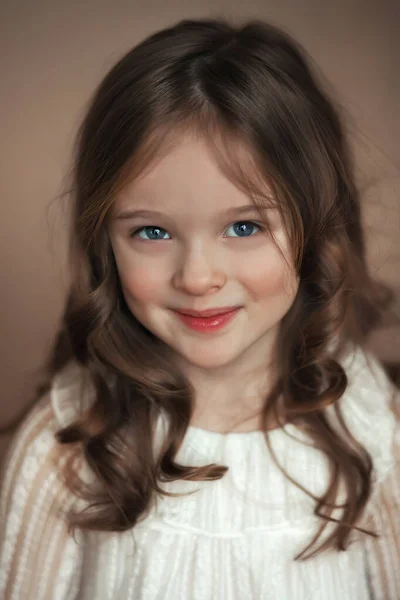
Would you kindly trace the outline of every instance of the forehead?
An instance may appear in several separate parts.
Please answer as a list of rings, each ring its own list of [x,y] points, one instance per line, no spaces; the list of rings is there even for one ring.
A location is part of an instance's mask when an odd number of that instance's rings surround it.
[[[181,137],[153,160],[142,173],[131,181],[121,190],[116,199],[117,208],[121,210],[132,208],[138,204],[149,209],[166,207],[179,209],[183,207],[201,211],[219,211],[251,202],[251,191],[231,177],[241,168],[255,185],[258,176],[260,187],[264,185],[264,191],[272,198],[271,190],[256,172],[254,162],[246,149],[238,145],[235,149],[232,163],[232,156],[228,156],[213,145],[205,142],[202,138],[187,135]]]

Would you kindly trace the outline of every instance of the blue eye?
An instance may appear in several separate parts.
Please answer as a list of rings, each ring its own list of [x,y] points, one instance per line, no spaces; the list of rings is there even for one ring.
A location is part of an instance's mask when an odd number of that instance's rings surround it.
[[[171,238],[166,230],[157,226],[143,226],[128,233],[133,238],[135,237],[147,241],[167,240]],[[227,231],[231,229],[236,233],[233,236],[229,235],[226,237],[250,237],[259,231],[263,231],[264,227],[251,221],[238,221],[229,227]],[[169,237],[165,237],[166,233]]]
[[[131,232],[129,237],[138,237],[145,240],[163,240],[168,238],[163,237],[163,234],[167,233],[165,230],[157,226],[145,226]],[[148,237],[141,237],[140,234],[145,232]]]
[[[262,230],[262,227],[253,222],[249,221],[240,221],[235,223],[227,229],[233,229],[238,237],[248,237],[252,236],[254,232],[254,227],[258,231]],[[232,236],[227,236],[230,237]]]

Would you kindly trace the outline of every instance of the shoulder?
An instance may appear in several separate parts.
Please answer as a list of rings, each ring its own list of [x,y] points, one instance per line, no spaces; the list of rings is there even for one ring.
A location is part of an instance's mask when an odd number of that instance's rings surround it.
[[[51,405],[50,395],[46,393],[30,411],[15,433],[8,448],[2,467],[2,478],[0,494],[0,596],[4,580],[11,576],[19,561],[25,561],[24,556],[33,556],[33,551],[47,526],[54,533],[60,529],[60,518],[63,511],[71,508],[75,499],[66,487],[59,467],[64,451],[59,444],[55,435],[59,426]]]
[[[346,373],[348,380],[348,386],[340,401],[340,408],[346,424],[355,438],[364,446],[373,460],[376,482],[381,480],[395,468],[395,458],[394,450],[399,433],[399,420],[396,414],[395,407],[400,399],[399,391],[389,378],[377,357],[372,353],[357,346],[344,357],[341,363]]]
[[[71,423],[84,410],[94,401],[94,389],[90,379],[89,374],[80,364],[75,361],[69,361],[63,368],[54,378],[51,386],[50,395],[50,401],[54,416],[60,428],[64,427]]]
[[[349,384],[348,389],[351,390],[355,387],[361,387],[371,389],[385,393],[394,391],[395,387],[387,375],[381,363],[377,357],[373,352],[356,345],[343,356],[341,363],[347,374]]]
[[[1,507],[3,515],[9,511],[11,506],[17,499],[19,494],[27,494],[32,487],[39,491],[38,482],[42,481],[51,496],[52,489],[62,491],[58,488],[60,481],[60,466],[71,453],[71,448],[59,443],[56,435],[59,430],[67,425],[77,416],[82,405],[79,391],[82,384],[82,376],[81,369],[74,363],[70,363],[54,379],[48,392],[41,397],[29,411],[20,425],[15,432],[7,450],[5,458],[2,464]]]
[[[356,347],[345,355],[341,362],[347,376],[348,384],[343,397],[343,408],[350,416],[357,413],[360,418],[367,418],[369,423],[375,417],[387,418],[393,422],[393,407],[399,397],[399,391],[389,378],[378,358],[371,352],[360,347]]]
[[[29,411],[25,418],[15,432],[7,451],[2,469],[3,473],[2,483],[3,501],[9,492],[10,494],[18,479],[20,485],[28,486],[30,481],[34,480],[40,468],[39,464],[42,458],[45,463],[49,463],[51,455],[56,445],[56,439],[55,434],[59,427],[51,402],[51,393],[46,393]]]
[[[56,436],[61,424],[54,410],[51,392],[43,395],[29,412],[13,436],[5,458],[0,498],[0,596],[5,598],[9,590],[13,590],[12,598],[47,598],[52,589],[51,597],[66,598],[69,590],[76,589],[78,579],[80,550],[68,531],[65,516],[79,501],[65,484],[61,467],[63,462],[70,456],[70,449],[59,443]]]

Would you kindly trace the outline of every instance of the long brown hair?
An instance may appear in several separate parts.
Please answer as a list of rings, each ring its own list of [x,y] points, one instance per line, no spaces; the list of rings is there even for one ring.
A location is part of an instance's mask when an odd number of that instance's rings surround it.
[[[133,527],[149,508],[153,496],[165,493],[159,483],[178,479],[199,480],[222,478],[228,467],[213,464],[200,467],[183,466],[174,461],[190,421],[194,403],[192,385],[170,360],[168,348],[135,319],[124,300],[107,229],[114,200],[120,190],[152,164],[183,131],[195,132],[212,145],[222,170],[260,206],[267,202],[266,183],[277,201],[290,241],[292,258],[301,283],[294,303],[281,323],[277,353],[279,379],[265,401],[263,420],[266,431],[272,415],[283,422],[296,422],[329,460],[331,477],[326,492],[316,500],[315,514],[323,520],[317,535],[297,558],[308,558],[330,546],[344,550],[371,494],[372,461],[368,453],[351,435],[343,423],[341,433],[333,427],[324,408],[332,404],[340,418],[338,402],[347,387],[346,373],[339,360],[348,344],[362,345],[368,333],[378,325],[391,297],[384,286],[372,280],[367,267],[361,222],[359,193],[354,182],[353,160],[338,110],[324,92],[307,54],[290,36],[276,27],[255,19],[239,26],[221,18],[182,21],[150,36],[124,55],[104,78],[94,94],[78,134],[74,156],[70,250],[71,285],[60,329],[47,366],[48,380],[39,390],[48,389],[52,378],[72,359],[87,373],[95,392],[95,401],[76,421],[56,433],[60,443],[78,449],[97,477],[97,487],[84,487],[69,463],[68,484],[90,502],[93,510],[69,514],[70,526],[96,530],[122,531]],[[162,410],[169,416],[169,430],[158,456],[153,456],[152,445],[155,423]],[[340,520],[331,517],[342,481],[347,494]],[[317,547],[317,542],[328,522],[336,521],[334,531]],[[253,171],[240,160],[240,148],[247,148]],[[267,434],[266,443],[273,454]]]

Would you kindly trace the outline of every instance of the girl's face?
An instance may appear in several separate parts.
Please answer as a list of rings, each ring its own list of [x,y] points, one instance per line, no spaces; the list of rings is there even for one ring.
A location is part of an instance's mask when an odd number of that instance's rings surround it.
[[[278,211],[270,208],[266,213],[272,231],[289,263],[289,267],[274,243],[251,200],[222,174],[206,145],[197,140],[183,138],[181,142],[149,171],[124,189],[115,201],[109,232],[125,299],[135,318],[192,366],[209,369],[232,365],[247,355],[268,355],[275,341],[280,321],[292,305],[299,284],[291,264],[287,239]],[[234,317],[223,328],[199,331],[184,323],[175,311],[186,310],[203,311],[223,307],[241,307]]]

